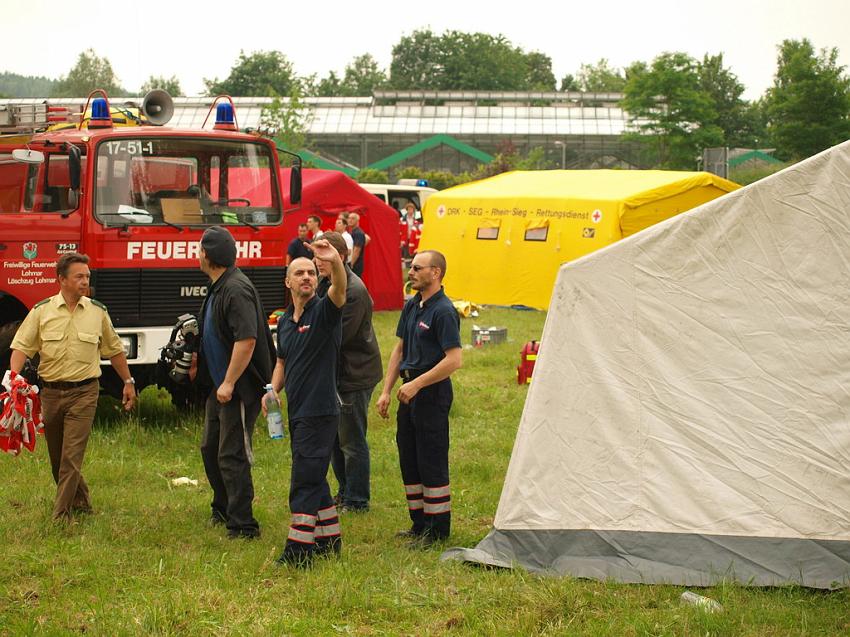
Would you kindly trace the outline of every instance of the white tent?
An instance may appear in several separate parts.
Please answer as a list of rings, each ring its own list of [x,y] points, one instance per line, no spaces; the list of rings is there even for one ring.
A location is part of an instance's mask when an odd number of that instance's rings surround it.
[[[762,586],[792,583],[826,589],[850,585],[850,145],[849,141],[761,181],[657,225],[602,250],[560,268],[534,373],[492,531],[475,549],[452,549],[443,557],[625,582],[711,585],[723,579]]]

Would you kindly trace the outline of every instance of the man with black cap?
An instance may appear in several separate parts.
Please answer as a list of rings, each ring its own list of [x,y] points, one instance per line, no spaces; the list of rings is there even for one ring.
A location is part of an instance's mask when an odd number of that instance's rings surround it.
[[[254,493],[251,472],[253,461],[251,439],[255,422],[260,410],[264,384],[271,374],[274,354],[274,345],[258,293],[251,281],[235,265],[237,250],[234,238],[226,228],[214,226],[206,230],[201,238],[199,255],[200,269],[212,279],[207,296],[201,308],[199,322],[201,341],[199,356],[199,372],[211,381],[213,389],[206,402],[204,432],[201,449],[206,474],[213,491],[211,523],[226,525],[229,538],[255,538],[260,536],[259,524],[251,512]]]

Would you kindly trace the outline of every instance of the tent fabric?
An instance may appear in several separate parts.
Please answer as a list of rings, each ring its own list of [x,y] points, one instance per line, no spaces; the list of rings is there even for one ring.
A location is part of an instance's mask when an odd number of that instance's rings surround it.
[[[569,575],[578,578],[617,581],[623,583],[658,583],[688,586],[712,586],[722,581],[733,581],[759,586],[781,586],[791,583],[813,587],[831,589],[846,585],[846,576],[835,581],[834,574],[847,574],[850,558],[850,543],[836,541],[687,534],[581,530],[563,531],[508,531],[494,530],[474,549],[450,549],[441,559],[459,559],[508,569],[519,563],[531,572]]]
[[[472,551],[454,550],[448,557],[627,582],[709,585],[727,579],[750,585],[797,584],[820,589],[850,585],[850,266],[850,146],[849,142],[560,268],[538,356],[491,534]]]
[[[435,193],[426,201],[420,250],[437,249],[446,255],[449,267],[444,283],[448,295],[482,304],[523,305],[543,309],[547,308],[559,266],[608,245],[658,222],[739,188],[734,183],[705,172],[591,170],[553,170],[549,171],[515,171]]]
[[[322,218],[321,228],[326,231],[333,230],[336,219],[341,212],[357,212],[360,216],[360,226],[372,239],[365,249],[363,280],[373,300],[375,310],[397,310],[403,306],[403,289],[400,246],[398,231],[399,213],[359,186],[355,181],[338,171],[315,169],[302,169],[302,199],[296,210],[284,216],[284,230],[287,237],[296,238],[298,225],[306,222],[307,216],[316,215]],[[288,197],[291,169],[282,170],[285,198],[285,210],[292,207]]]

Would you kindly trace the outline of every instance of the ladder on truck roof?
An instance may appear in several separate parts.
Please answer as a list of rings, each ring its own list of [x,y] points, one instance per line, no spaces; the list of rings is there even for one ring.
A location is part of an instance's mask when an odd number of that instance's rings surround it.
[[[48,107],[46,103],[24,103],[20,104],[0,104],[0,135],[16,135],[26,133],[32,133],[45,128],[49,125],[48,114]]]
[[[64,128],[71,125],[74,120],[72,109],[66,106],[51,106],[46,101],[42,102],[27,101],[18,103],[3,100],[0,104],[0,143],[12,143],[13,137],[17,140],[26,135],[30,135],[50,129],[59,128]]]

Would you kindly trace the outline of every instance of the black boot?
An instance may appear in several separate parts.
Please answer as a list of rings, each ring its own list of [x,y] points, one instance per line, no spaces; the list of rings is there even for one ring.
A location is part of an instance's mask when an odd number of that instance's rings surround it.
[[[276,561],[280,565],[284,565],[293,566],[297,568],[308,568],[312,565],[312,561],[315,553],[315,544],[305,544],[294,542],[288,540],[283,552]]]
[[[315,556],[337,556],[341,553],[342,541],[340,536],[334,536],[335,537],[317,539],[316,542]]]

